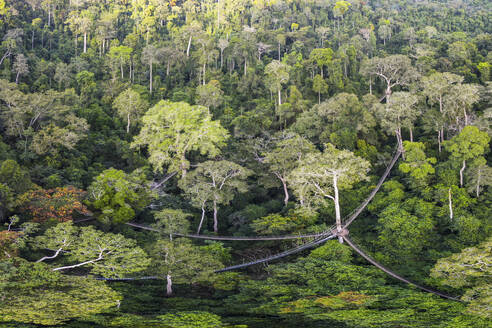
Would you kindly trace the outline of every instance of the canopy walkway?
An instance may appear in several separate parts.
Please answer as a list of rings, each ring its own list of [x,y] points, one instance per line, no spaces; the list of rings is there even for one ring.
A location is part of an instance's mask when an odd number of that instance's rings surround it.
[[[401,150],[398,149],[381,177],[375,187],[364,201],[351,213],[343,221],[340,231],[334,225],[330,229],[321,233],[277,236],[219,236],[173,233],[172,235],[180,237],[199,239],[233,241],[256,241],[313,238],[316,239],[274,255],[244,263],[230,266],[214,271],[218,273],[236,270],[286,257],[320,245],[327,241],[336,237],[340,237],[353,249],[370,263],[395,279],[414,286],[422,290],[450,300],[459,301],[461,300],[446,294],[418,284],[397,274],[376,261],[357,246],[348,236],[349,232],[348,228],[363,211],[376,195],[401,155]],[[153,275],[148,277],[132,278],[100,278],[98,279],[109,281],[123,281],[136,280],[159,279],[161,278]],[[146,230],[153,231],[161,231],[158,229],[135,223],[127,223],[127,225]]]

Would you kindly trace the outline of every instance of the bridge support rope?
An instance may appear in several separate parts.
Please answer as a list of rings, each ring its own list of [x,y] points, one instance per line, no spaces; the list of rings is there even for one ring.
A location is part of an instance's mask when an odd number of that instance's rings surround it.
[[[424,291],[440,296],[440,297],[456,301],[461,301],[460,299],[453,297],[443,293],[424,286],[420,285],[397,274],[376,261],[371,257],[359,248],[351,239],[344,235],[343,238],[347,244],[370,263],[389,275],[396,279],[406,283],[414,286]]]
[[[329,236],[317,239],[313,241],[289,250],[285,251],[281,253],[264,258],[257,260],[241,264],[231,266],[215,271],[217,273],[235,270],[254,265],[267,262],[285,257],[294,254],[298,253],[307,249],[312,248],[326,242],[327,241],[336,237],[335,235],[329,235]]]

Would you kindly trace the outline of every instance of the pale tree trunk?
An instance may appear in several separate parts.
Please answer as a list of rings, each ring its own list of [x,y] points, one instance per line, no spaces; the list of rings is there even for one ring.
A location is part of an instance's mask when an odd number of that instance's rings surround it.
[[[396,138],[397,136],[397,141],[400,152],[404,153],[403,143],[402,138],[401,131],[401,127],[399,127],[395,130]]]
[[[16,76],[16,78],[15,83],[18,84],[19,76],[20,76],[20,72],[18,72]]]
[[[153,80],[153,64],[151,63],[149,64],[150,70],[150,82],[149,86],[150,94],[152,94]]]
[[[129,133],[130,127],[130,113],[128,113],[127,116],[127,133]]]
[[[372,76],[370,76],[369,87],[370,95],[372,95]]]
[[[448,198],[449,214],[450,220],[454,219],[453,218],[453,212],[452,201],[452,197],[451,188],[449,188],[448,191]]]
[[[281,50],[281,46],[279,42],[278,44],[278,59],[280,62]]]
[[[213,209],[214,225],[214,232],[217,233],[218,231],[218,227],[217,210],[217,203],[215,199],[214,198],[213,205]]]
[[[284,193],[284,203],[286,207],[288,204],[289,198],[289,194],[285,178],[283,178],[280,174],[276,173],[274,174],[278,177],[282,184]]]
[[[41,262],[45,260],[56,258],[63,249],[64,248],[58,248],[60,249],[56,250],[54,255],[50,256],[45,256],[35,262],[37,263]]]
[[[188,42],[186,54],[188,58],[189,57],[191,44],[192,40],[192,36],[190,35]]]
[[[320,104],[321,100],[320,102],[321,98],[320,96],[321,94],[319,91],[318,93],[318,104]]]
[[[31,49],[35,48],[34,47],[34,38],[35,32],[33,28],[32,32],[31,41]]]
[[[86,53],[87,51],[87,32],[84,32],[84,44],[83,53]]]
[[[220,67],[222,70],[223,66],[223,49],[219,49],[221,50],[220,53]]]
[[[463,162],[462,166],[460,170],[460,187],[463,187],[463,175],[464,171],[466,168],[466,160],[463,160]]]
[[[120,62],[121,79],[123,80],[124,78],[123,63],[122,61],[121,61]]]
[[[281,97],[281,90],[279,87],[278,92],[278,98],[279,108],[281,104],[282,104]]]
[[[411,128],[409,128],[410,134],[410,142],[413,142],[413,129]]]
[[[98,261],[103,259],[103,257],[101,253],[98,258],[94,260],[91,260],[83,262],[73,265],[60,267],[52,269],[52,271],[57,271],[61,270],[70,269],[82,266],[87,264],[94,263]]]
[[[198,228],[197,230],[197,234],[201,234],[200,233],[205,217],[205,206],[203,203],[201,209],[202,209],[202,213]]]
[[[466,109],[467,108],[463,107],[463,111],[465,120],[465,126],[468,126],[468,116],[466,110]]]
[[[388,84],[385,92],[386,102],[389,103],[390,101],[390,97],[392,93],[391,88],[392,87]]]
[[[442,151],[441,138],[441,132],[442,131],[438,130],[437,141],[438,139],[438,145],[439,153],[443,152]]]
[[[206,83],[205,79],[206,75],[206,61],[203,65],[203,75],[202,84],[205,85]]]
[[[172,278],[170,273],[168,273],[166,277],[167,283],[166,290],[166,294],[167,296],[171,296],[173,292],[172,289]]]
[[[340,233],[342,230],[341,214],[340,211],[339,201],[338,182],[338,178],[336,174],[334,174],[333,177],[334,197],[335,208],[336,220],[337,231]],[[340,243],[343,243],[343,238],[344,237],[340,236],[338,238]]]

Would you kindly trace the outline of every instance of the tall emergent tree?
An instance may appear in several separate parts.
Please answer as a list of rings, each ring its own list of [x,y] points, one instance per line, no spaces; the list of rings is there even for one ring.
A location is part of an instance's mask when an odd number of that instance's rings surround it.
[[[299,198],[312,203],[322,204],[328,199],[334,201],[337,230],[341,233],[342,227],[340,205],[339,190],[351,188],[356,183],[367,178],[367,172],[369,171],[370,163],[364,159],[357,156],[347,150],[341,150],[337,149],[331,144],[327,143],[323,152],[317,153],[308,153],[302,161],[299,167],[292,171],[288,178],[289,183]],[[343,238],[339,236],[339,241],[343,243]]]
[[[230,134],[222,127],[218,121],[214,121],[204,106],[192,106],[184,102],[172,102],[163,100],[150,109],[142,118],[143,126],[139,135],[134,138],[132,148],[147,146],[150,157],[149,162],[153,164],[156,171],[162,171],[165,164],[169,166],[169,171],[180,171],[184,177],[190,165],[190,163],[186,156],[192,151],[196,151],[203,155],[214,157],[220,153],[220,147],[224,145]]]
[[[265,154],[264,163],[268,165],[269,170],[281,181],[284,193],[284,203],[286,207],[289,200],[289,192],[287,186],[287,178],[291,171],[298,167],[302,158],[303,158],[309,153],[313,152],[317,149],[311,142],[297,134],[290,134],[284,138],[283,138],[276,143],[275,148]]]
[[[396,86],[407,86],[418,78],[419,75],[415,68],[412,66],[410,58],[404,55],[393,55],[383,58],[375,57],[363,62],[361,69],[361,74],[378,77],[386,84],[385,93],[383,99],[385,98],[388,103],[392,92],[392,88]]]
[[[267,78],[266,82],[271,92],[276,92],[278,95],[278,106],[282,106],[282,99],[281,95],[282,91],[282,86],[289,81],[289,74],[290,66],[280,61],[275,60],[268,64],[265,68],[265,73]]]
[[[489,151],[488,145],[490,138],[486,132],[482,132],[476,126],[466,126],[459,135],[454,136],[451,140],[445,141],[444,146],[447,151],[451,153],[450,158],[452,161],[461,162],[460,175],[460,187],[463,187],[464,179],[464,172],[466,168],[466,161],[479,158]]]
[[[212,203],[214,222],[214,232],[218,232],[218,218],[217,216],[219,204],[228,205],[233,198],[236,192],[247,192],[246,178],[252,173],[249,170],[233,162],[223,160],[221,161],[208,161],[198,164],[196,169],[190,172],[180,183],[181,188],[190,193],[194,193],[198,190],[210,194],[209,198]],[[198,233],[203,222],[203,215],[198,229]],[[196,190],[196,186],[202,187]]]
[[[140,116],[148,107],[148,103],[143,99],[141,97],[139,93],[130,88],[120,93],[113,103],[113,107],[118,111],[118,115],[123,118],[127,120],[127,126],[126,130],[129,134],[131,121],[136,121]]]

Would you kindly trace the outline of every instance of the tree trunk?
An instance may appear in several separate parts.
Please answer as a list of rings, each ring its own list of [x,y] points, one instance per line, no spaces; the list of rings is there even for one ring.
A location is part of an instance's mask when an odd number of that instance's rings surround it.
[[[217,233],[218,231],[218,227],[217,210],[217,204],[215,199],[214,198],[213,205],[213,209],[214,225],[214,232]]]
[[[370,91],[370,95],[372,95],[372,76],[370,76],[369,86],[370,90],[368,91]]]
[[[465,126],[468,126],[468,116],[466,111],[466,107],[463,107],[463,111],[465,120]]]
[[[442,152],[441,137],[441,132],[439,129],[437,138],[438,142],[438,146],[439,152],[440,153]]]
[[[84,44],[83,53],[86,53],[87,51],[87,32],[84,32]]]
[[[223,49],[220,49],[220,67],[222,70],[223,64]]]
[[[402,144],[401,128],[399,127],[395,130],[396,138],[397,136],[397,141],[400,152],[404,153],[403,142]]]
[[[172,289],[172,278],[170,274],[168,273],[166,277],[167,283],[166,290],[166,294],[167,296],[171,296],[173,292]]]
[[[281,100],[281,90],[279,87],[278,92],[278,101],[279,107],[280,107],[282,103]]]
[[[190,50],[192,39],[192,35],[190,35],[187,47],[187,49],[186,54],[188,58],[189,56]]]
[[[127,133],[129,133],[130,127],[130,113],[128,113],[127,116]]]
[[[463,160],[463,164],[461,169],[460,170],[460,187],[463,187],[463,175],[464,171],[466,168],[466,160]]]
[[[410,142],[413,142],[413,129],[411,128],[409,128],[410,134]]]
[[[202,84],[205,85],[206,83],[205,79],[206,73],[206,61],[203,65],[203,75]]]
[[[201,208],[202,210],[201,221],[200,219],[199,225],[197,230],[197,234],[201,234],[200,233],[205,217],[205,208],[204,203]]]
[[[321,93],[319,91],[318,93],[318,104],[320,104],[320,102],[321,96],[320,98]]]
[[[34,40],[35,32],[33,28],[32,32],[31,41],[31,49],[35,48],[34,47]]]
[[[448,200],[449,210],[450,214],[449,212],[450,220],[454,219],[453,218],[453,212],[452,201],[452,197],[451,188],[449,188],[448,191]]]
[[[289,194],[287,186],[285,179],[281,178],[280,179],[281,181],[283,186],[284,196],[284,203],[286,207],[288,204],[289,198]]]
[[[387,103],[391,102],[390,101],[390,97],[392,92],[391,89],[390,85],[388,84],[385,92],[386,102]]]
[[[149,64],[150,70],[150,82],[149,86],[150,94],[152,94],[153,78],[153,67],[152,63]]]
[[[281,50],[281,46],[279,42],[278,44],[278,59],[280,62]]]
[[[335,173],[333,176],[334,197],[335,208],[336,220],[337,231],[340,232],[342,231],[342,226],[340,209],[339,202],[339,197],[337,181],[337,176]],[[344,237],[340,236],[338,238],[340,243],[343,243],[343,238]]]
[[[120,62],[121,79],[123,80],[124,78],[123,63],[122,61],[121,61]]]

